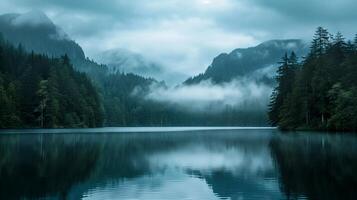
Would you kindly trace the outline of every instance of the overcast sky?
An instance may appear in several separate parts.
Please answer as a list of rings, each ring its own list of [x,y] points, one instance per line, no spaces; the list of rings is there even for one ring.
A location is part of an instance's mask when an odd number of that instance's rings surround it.
[[[58,25],[83,47],[88,57],[93,57],[100,51],[116,48],[123,48],[140,53],[147,57],[156,61],[173,70],[191,75],[203,72],[215,56],[222,52],[229,52],[235,48],[255,45],[266,40],[275,39],[299,38],[310,40],[316,27],[321,25],[327,28],[332,32],[340,31],[347,37],[352,37],[357,30],[357,4],[356,0],[222,0],[72,0],[1,0],[0,13],[17,12],[26,12],[34,9],[43,11]]]

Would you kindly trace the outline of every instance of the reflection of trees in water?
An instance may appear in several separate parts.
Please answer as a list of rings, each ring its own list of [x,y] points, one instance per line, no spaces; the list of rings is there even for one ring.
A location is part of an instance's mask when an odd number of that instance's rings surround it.
[[[356,187],[357,183],[357,141],[356,137],[347,135],[317,135],[317,133],[311,133],[311,135],[286,135],[278,137],[274,137],[271,141],[270,146],[272,156],[280,172],[280,183],[283,191],[290,199],[295,199],[299,196],[305,196],[311,199],[319,199],[323,200],[330,199],[356,199],[357,193]]]
[[[35,135],[14,135],[0,136],[0,199],[9,199],[32,198],[46,197],[50,196],[64,199],[69,196],[73,197],[73,194],[68,194],[76,184],[86,181],[86,187],[93,187],[114,179],[114,181],[126,178],[134,178],[140,176],[149,171],[149,165],[143,157],[148,154],[165,149],[173,148],[179,144],[174,140],[160,139],[154,135],[148,136],[136,134],[104,134],[100,135],[94,134],[77,134]],[[89,188],[81,188],[81,193]],[[76,199],[79,196],[74,194]]]
[[[92,171],[95,165],[99,155],[99,149],[97,144],[90,144],[83,142],[82,138],[78,137],[68,139],[64,136],[44,135],[32,135],[30,136],[1,136],[0,141],[0,199],[10,199],[37,198],[47,196],[56,196],[62,199],[65,199],[69,190],[73,185],[86,179]]]

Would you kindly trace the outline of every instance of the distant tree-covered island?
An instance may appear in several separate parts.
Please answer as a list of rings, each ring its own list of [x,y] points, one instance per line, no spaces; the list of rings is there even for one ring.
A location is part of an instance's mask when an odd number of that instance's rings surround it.
[[[291,55],[285,55],[278,70],[276,79],[277,85],[272,94],[268,113],[271,124],[284,130],[307,129],[337,131],[357,131],[357,35],[353,42],[345,40],[341,33],[337,33],[334,37],[325,28],[318,27],[313,39],[310,52],[300,63],[293,52]]]

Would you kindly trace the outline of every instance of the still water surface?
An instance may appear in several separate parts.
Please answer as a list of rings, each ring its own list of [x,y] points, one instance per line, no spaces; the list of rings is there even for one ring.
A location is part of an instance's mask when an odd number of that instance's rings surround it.
[[[216,128],[204,130],[200,128],[166,129],[133,129],[98,129],[84,130],[75,129],[59,130],[23,130],[1,131],[0,138],[0,199],[67,199],[106,200],[117,199],[176,200],[195,199],[199,200],[230,199],[234,200],[261,199],[357,199],[357,136],[350,134],[335,135],[319,133],[295,133],[283,134],[273,129],[222,129]]]

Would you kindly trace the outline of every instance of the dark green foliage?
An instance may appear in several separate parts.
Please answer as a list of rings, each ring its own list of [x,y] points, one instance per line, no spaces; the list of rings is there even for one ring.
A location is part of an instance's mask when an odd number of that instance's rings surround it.
[[[30,53],[25,53],[21,45],[16,49],[2,40],[0,46],[0,128],[41,127],[46,127],[50,128],[57,127],[94,127],[102,125],[103,119],[100,101],[95,89],[85,75],[78,72],[74,71],[67,56],[57,59],[51,59],[46,56]]]
[[[289,94],[293,86],[294,81],[295,77],[295,72],[297,68],[297,60],[296,56],[294,52],[292,52],[289,58],[287,54],[285,54],[281,62],[281,66],[278,68],[276,80],[278,84],[278,86],[274,89],[273,93],[269,107],[269,118],[272,124],[273,125],[277,125],[278,122],[281,117],[280,107],[283,105],[284,101],[290,99]]]
[[[277,80],[278,85],[272,96],[271,105],[269,115],[272,124],[278,126],[283,129],[294,129],[298,128],[311,129],[318,129],[340,131],[356,131],[357,129],[357,104],[357,83],[356,79],[357,75],[357,57],[356,46],[350,42],[346,42],[341,33],[337,33],[334,38],[324,29],[320,27],[317,30],[311,45],[311,51],[307,58],[300,64],[296,66],[293,73],[287,70],[283,71],[284,64],[279,68]]]

